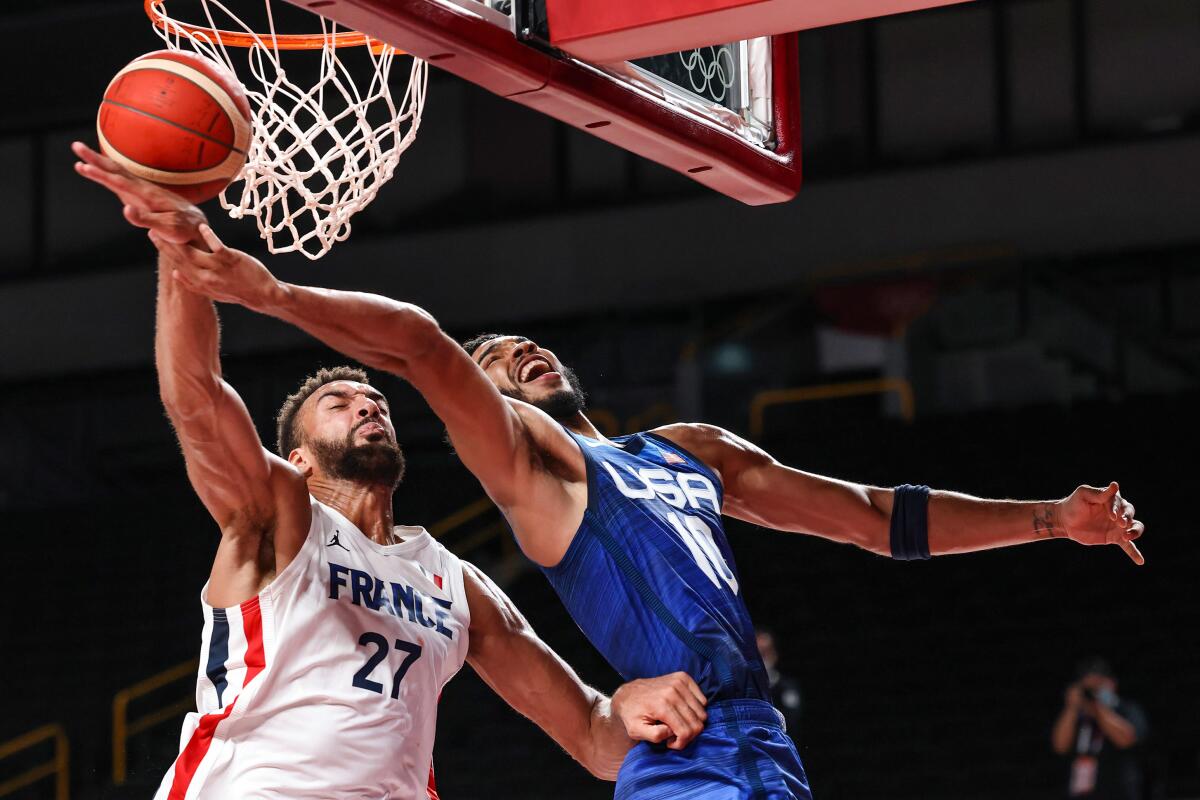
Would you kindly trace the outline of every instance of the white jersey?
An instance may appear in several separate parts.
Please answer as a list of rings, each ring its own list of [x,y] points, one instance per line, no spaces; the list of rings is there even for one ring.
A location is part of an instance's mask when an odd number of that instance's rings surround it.
[[[249,800],[253,798],[368,798],[372,800],[416,800],[430,795],[437,699],[444,684],[459,670],[466,656],[469,616],[460,561],[421,528],[396,527],[402,543],[386,546],[373,542],[336,510],[312,499],[312,524],[297,557],[257,596],[233,608],[212,608],[203,593],[204,626],[197,689],[197,712],[189,713],[183,725],[179,756],[162,781],[155,800]]]

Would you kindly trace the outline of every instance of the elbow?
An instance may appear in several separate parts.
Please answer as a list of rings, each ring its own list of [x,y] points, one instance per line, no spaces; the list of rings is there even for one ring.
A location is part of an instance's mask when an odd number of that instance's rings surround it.
[[[403,304],[390,312],[386,330],[390,333],[380,341],[381,349],[379,353],[381,363],[377,365],[402,375],[404,366],[419,362],[438,358],[439,347],[449,344],[458,347],[441,329],[436,319],[419,307],[408,304]],[[398,355],[400,364],[391,363]]]
[[[625,757],[632,742],[625,737],[623,723],[615,719],[611,701],[597,694],[592,700],[587,733],[572,751],[582,766],[594,777],[600,780],[611,782],[616,780]],[[615,722],[622,734],[614,739],[610,726]],[[618,740],[626,743],[623,749]]]
[[[411,350],[418,351],[423,347],[430,347],[442,333],[441,329],[436,319],[425,310],[417,306],[405,303],[400,305],[392,313],[393,318],[392,327],[398,336],[412,344]]]
[[[610,754],[608,758],[597,748],[591,745],[585,749],[587,756],[579,759],[582,766],[594,777],[600,780],[610,782],[616,781],[624,758],[615,758]]]

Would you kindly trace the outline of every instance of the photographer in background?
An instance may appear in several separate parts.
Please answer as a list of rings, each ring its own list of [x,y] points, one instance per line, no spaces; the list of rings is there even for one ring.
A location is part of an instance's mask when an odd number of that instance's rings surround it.
[[[1054,725],[1051,738],[1054,752],[1071,759],[1066,797],[1094,800],[1143,800],[1142,777],[1136,748],[1147,736],[1146,718],[1140,706],[1117,695],[1117,680],[1109,664],[1101,658],[1089,658],[1080,665],[1077,681],[1067,688],[1064,707]]]

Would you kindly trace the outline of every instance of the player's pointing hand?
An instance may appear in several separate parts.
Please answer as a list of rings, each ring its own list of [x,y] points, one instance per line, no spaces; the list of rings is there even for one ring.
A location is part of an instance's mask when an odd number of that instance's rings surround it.
[[[1114,482],[1104,488],[1080,486],[1069,496],[1058,504],[1058,520],[1066,536],[1077,542],[1087,545],[1116,544],[1138,565],[1144,564],[1145,560],[1135,543],[1144,531],[1144,524],[1136,519],[1134,506],[1121,495],[1118,484]]]
[[[665,742],[670,749],[682,750],[703,730],[707,715],[704,707],[707,701],[696,682],[683,671],[659,677],[630,681],[618,689],[612,699],[612,708],[624,724],[627,734],[634,740],[658,743]]]

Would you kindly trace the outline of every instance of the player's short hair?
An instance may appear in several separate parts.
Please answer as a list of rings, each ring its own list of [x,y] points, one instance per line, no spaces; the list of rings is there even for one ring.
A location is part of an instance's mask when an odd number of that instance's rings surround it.
[[[305,379],[296,391],[288,396],[281,407],[276,417],[277,451],[285,460],[292,451],[302,444],[303,436],[296,420],[299,410],[307,399],[322,386],[337,381],[350,381],[367,384],[369,380],[365,371],[359,368],[344,365],[331,368],[322,368]]]
[[[476,351],[484,344],[495,339],[500,338],[505,334],[491,333],[482,333],[461,343],[461,345],[468,354],[473,357]]]

